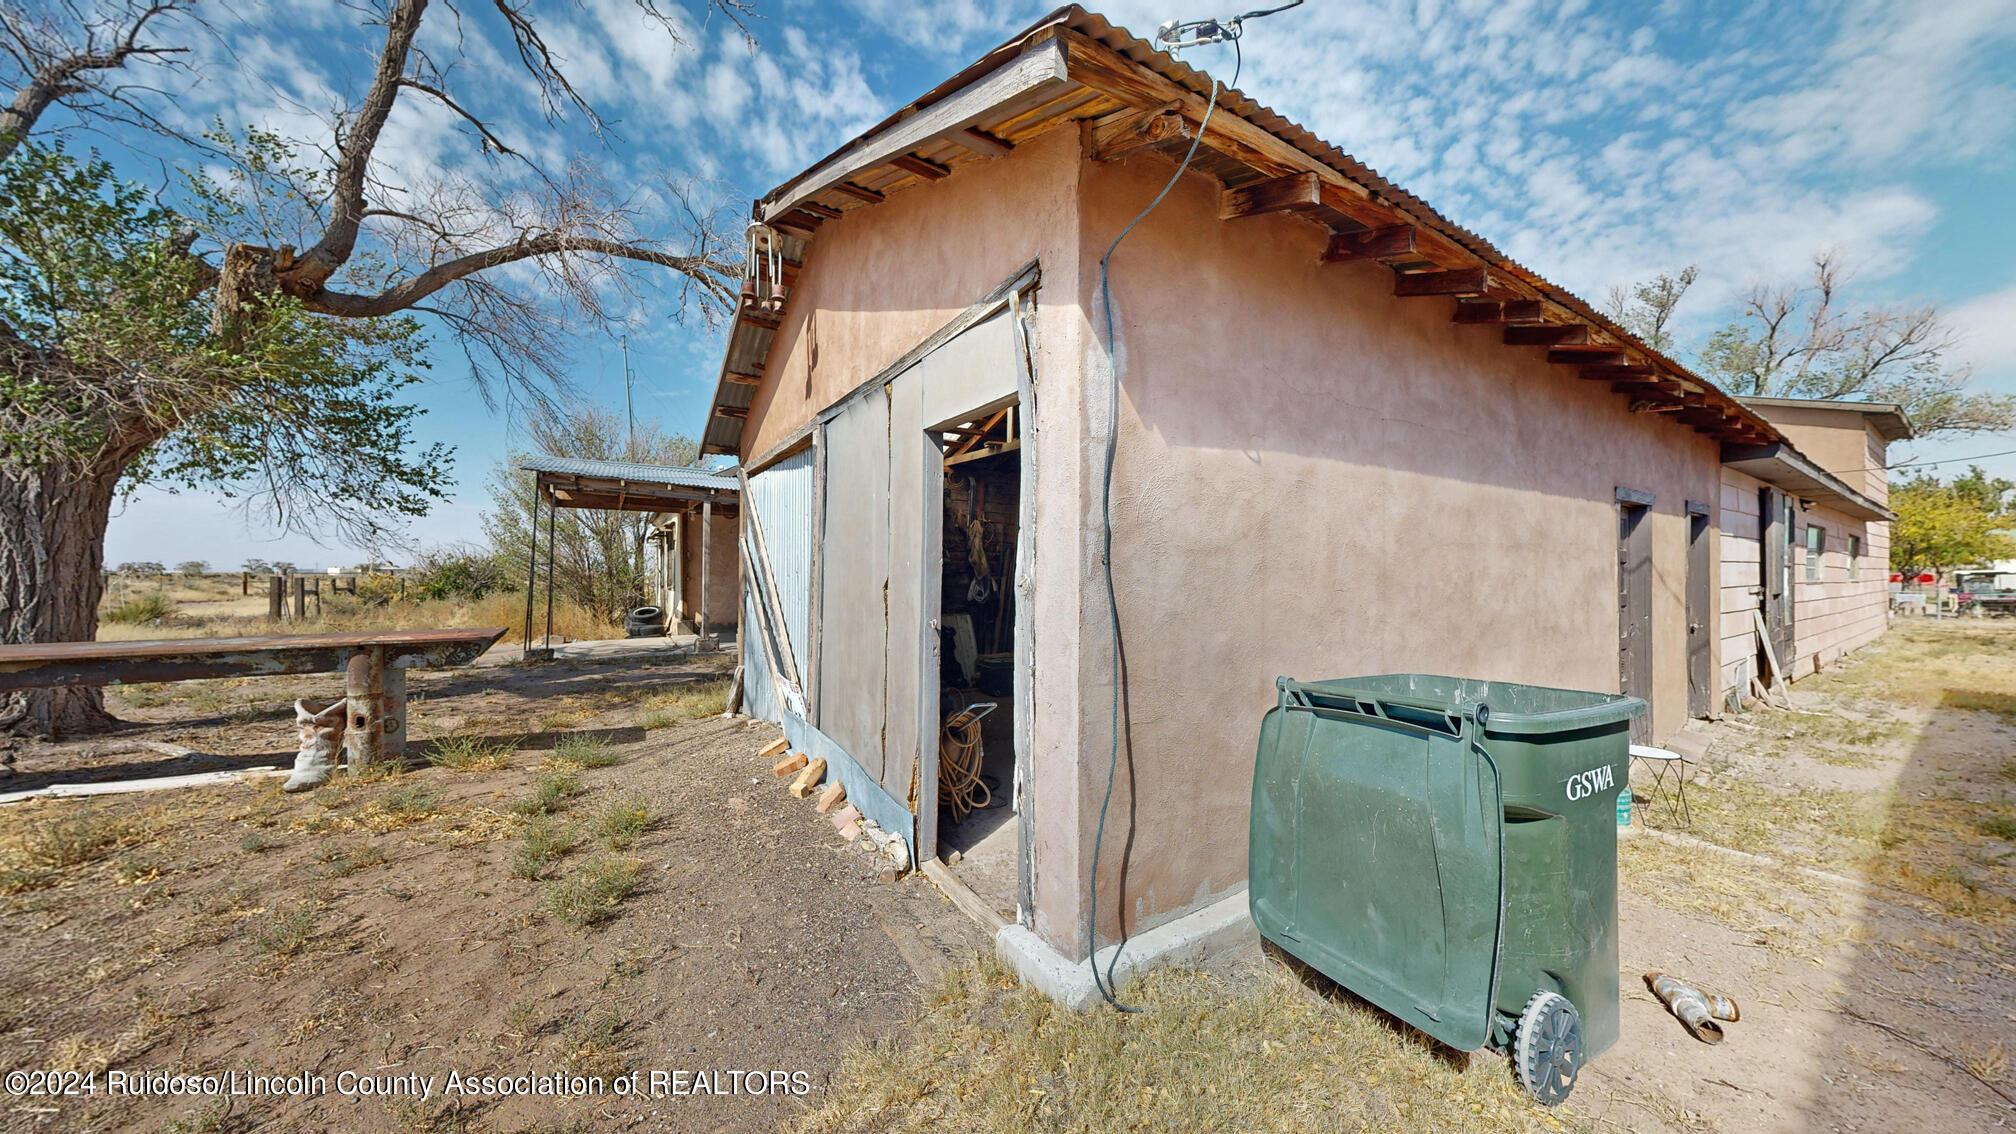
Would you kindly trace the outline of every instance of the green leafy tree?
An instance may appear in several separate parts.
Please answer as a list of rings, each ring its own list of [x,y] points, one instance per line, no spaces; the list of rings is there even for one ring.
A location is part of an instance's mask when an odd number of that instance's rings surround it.
[[[0,101],[0,643],[88,640],[95,637],[105,530],[115,497],[137,485],[215,488],[271,510],[282,529],[339,531],[373,541],[387,522],[424,513],[448,475],[448,450],[414,445],[409,389],[424,369],[418,312],[427,314],[462,349],[482,390],[503,381],[537,406],[566,386],[565,344],[576,329],[608,324],[607,303],[627,286],[626,265],[663,269],[675,283],[674,316],[716,313],[734,304],[739,236],[721,211],[700,206],[691,181],[669,181],[648,213],[630,187],[614,191],[557,145],[511,145],[461,87],[498,57],[518,60],[529,83],[485,82],[478,91],[530,94],[550,126],[573,117],[601,133],[602,122],[562,69],[563,59],[529,5],[500,2],[465,21],[452,5],[437,7],[453,25],[426,50],[418,46],[429,0],[388,0],[356,9],[356,28],[374,41],[368,80],[334,116],[331,136],[300,145],[260,131],[217,128],[195,138],[154,114],[160,87],[129,70],[176,65],[178,37],[212,34],[182,0],[107,0],[93,5],[0,0],[0,81],[14,90]],[[402,101],[442,110],[462,126],[471,152],[435,178],[374,179],[380,144]],[[45,113],[60,105],[85,125],[169,154],[163,165],[188,171],[147,189],[119,181],[105,163],[38,141]],[[97,689],[69,688],[0,695],[0,732],[75,735],[110,723]],[[651,0],[633,0],[676,49],[687,25]],[[743,0],[711,0],[709,6],[740,22]]]
[[[613,621],[649,598],[649,576],[644,558],[641,513],[562,508],[554,518],[552,542],[556,596],[572,601]],[[634,449],[628,444],[624,419],[597,406],[576,405],[537,412],[526,424],[528,438],[537,453],[593,460],[629,460],[661,466],[692,466],[699,458],[697,442],[688,437],[667,435],[653,423],[640,423]],[[482,520],[496,557],[522,571],[530,559],[533,516],[538,515],[542,592],[548,539],[544,505],[536,500],[534,475],[517,467],[516,457],[494,469],[490,481],[492,504]]]
[[[1943,575],[1955,568],[2016,557],[2016,540],[2004,529],[2009,521],[2008,513],[1995,507],[1991,500],[2006,500],[2014,486],[2005,481],[1991,481],[1976,467],[1967,476],[1946,484],[1930,473],[1917,475],[1892,488],[1889,504],[1898,517],[1891,530],[1891,567],[1909,577],[1924,572]],[[1983,494],[1984,483],[1999,496],[1991,498]]]

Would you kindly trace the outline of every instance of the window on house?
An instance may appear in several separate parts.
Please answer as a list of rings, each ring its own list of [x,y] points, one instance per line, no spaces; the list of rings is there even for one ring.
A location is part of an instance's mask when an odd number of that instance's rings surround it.
[[[1862,540],[1860,536],[1851,535],[1848,540],[1848,577],[1850,582],[1859,582],[1860,562],[1862,554]]]
[[[1825,546],[1825,529],[1817,525],[1809,524],[1806,529],[1805,580],[1811,582],[1821,581],[1821,569]]]

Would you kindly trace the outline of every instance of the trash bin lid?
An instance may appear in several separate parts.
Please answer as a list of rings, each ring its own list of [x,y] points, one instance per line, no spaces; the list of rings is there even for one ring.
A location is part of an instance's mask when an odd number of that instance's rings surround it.
[[[1490,732],[1505,735],[1535,735],[1571,731],[1627,721],[1647,710],[1646,702],[1633,696],[1429,674],[1401,673],[1347,678],[1329,681],[1293,683],[1326,694],[1444,713],[1473,715],[1480,705],[1487,708],[1485,725]]]

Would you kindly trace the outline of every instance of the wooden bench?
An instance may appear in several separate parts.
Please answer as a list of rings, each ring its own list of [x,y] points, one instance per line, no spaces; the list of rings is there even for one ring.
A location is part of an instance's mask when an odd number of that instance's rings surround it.
[[[349,709],[344,741],[352,772],[386,756],[403,757],[406,737],[405,673],[406,669],[458,667],[473,661],[505,633],[505,627],[122,642],[78,642],[0,646],[0,692],[40,686],[99,686],[221,678],[344,672]]]

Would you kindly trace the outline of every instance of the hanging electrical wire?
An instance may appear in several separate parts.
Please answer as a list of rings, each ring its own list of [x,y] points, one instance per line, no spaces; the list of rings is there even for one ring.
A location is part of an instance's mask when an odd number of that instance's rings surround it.
[[[1089,887],[1087,929],[1088,959],[1097,989],[1106,1004],[1122,1012],[1137,1012],[1143,1009],[1117,1001],[1113,991],[1113,977],[1128,937],[1123,913],[1120,937],[1102,979],[1097,961],[1098,885],[1100,854],[1117,771],[1120,726],[1121,626],[1112,567],[1112,495],[1118,426],[1119,363],[1110,284],[1110,261],[1128,235],[1160,205],[1191,165],[1216,109],[1221,87],[1214,77],[1198,131],[1174,173],[1147,206],[1122,229],[1099,262],[1099,285],[1105,332],[1105,350],[1108,366],[1106,431],[1101,496],[1101,559],[1109,618],[1112,677],[1108,776],[1096,826]],[[1222,41],[1232,44],[1235,60],[1231,84],[1236,85],[1244,61],[1239,42],[1243,20],[1296,7],[1301,1],[1228,19],[1164,24],[1157,38],[1169,51]]]

